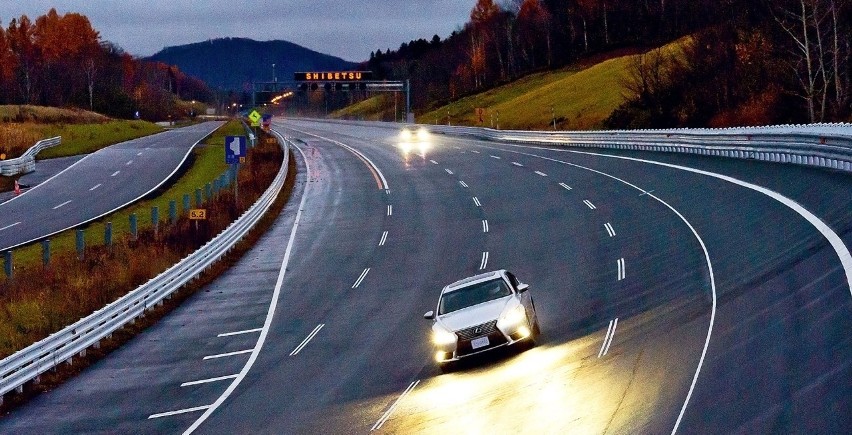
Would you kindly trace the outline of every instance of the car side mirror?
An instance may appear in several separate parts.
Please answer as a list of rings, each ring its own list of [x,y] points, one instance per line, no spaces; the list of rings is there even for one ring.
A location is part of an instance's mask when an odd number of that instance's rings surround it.
[[[520,283],[517,287],[518,292],[521,293],[525,292],[529,289],[529,285],[525,283]]]
[[[434,311],[429,311],[425,313],[423,317],[428,320],[434,320],[435,316]]]

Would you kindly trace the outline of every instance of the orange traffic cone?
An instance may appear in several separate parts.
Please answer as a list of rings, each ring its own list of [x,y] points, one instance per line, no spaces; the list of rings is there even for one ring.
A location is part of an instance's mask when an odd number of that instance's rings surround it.
[[[16,195],[20,195],[21,193],[21,189],[19,184],[17,180],[15,180],[14,187],[15,196]]]

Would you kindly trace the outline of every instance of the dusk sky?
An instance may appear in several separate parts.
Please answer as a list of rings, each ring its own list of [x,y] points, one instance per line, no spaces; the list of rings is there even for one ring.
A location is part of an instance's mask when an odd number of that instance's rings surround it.
[[[131,54],[139,56],[151,55],[166,46],[179,45],[221,37],[244,37],[260,40],[284,39],[317,51],[356,61],[366,60],[375,49],[399,48],[400,43],[419,38],[430,39],[435,33],[444,38],[466,22],[476,0],[364,0],[360,1],[322,0],[211,0],[203,1],[159,0],[132,1],[106,0],[0,0],[0,19],[5,28],[11,19],[24,14],[34,19],[55,7],[59,13],[78,12],[88,16],[96,30],[100,31],[102,38],[115,43]]]

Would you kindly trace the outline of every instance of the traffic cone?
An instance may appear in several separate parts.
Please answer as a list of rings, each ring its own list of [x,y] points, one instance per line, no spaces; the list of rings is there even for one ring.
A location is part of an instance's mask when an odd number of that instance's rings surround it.
[[[20,195],[21,193],[21,189],[19,184],[17,180],[15,180],[14,187],[15,196],[16,195]]]

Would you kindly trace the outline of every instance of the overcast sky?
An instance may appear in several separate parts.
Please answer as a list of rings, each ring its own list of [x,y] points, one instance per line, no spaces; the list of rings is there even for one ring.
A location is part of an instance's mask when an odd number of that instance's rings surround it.
[[[420,38],[430,39],[435,33],[444,38],[467,21],[475,0],[364,0],[356,1],[334,0],[197,0],[0,0],[0,19],[5,28],[12,18],[25,14],[32,19],[56,8],[59,13],[78,12],[87,16],[104,39],[115,43],[135,56],[151,55],[166,46],[180,45],[221,37],[244,37],[260,40],[284,39],[317,51],[356,61],[366,60],[375,49],[398,48],[401,43]]]

